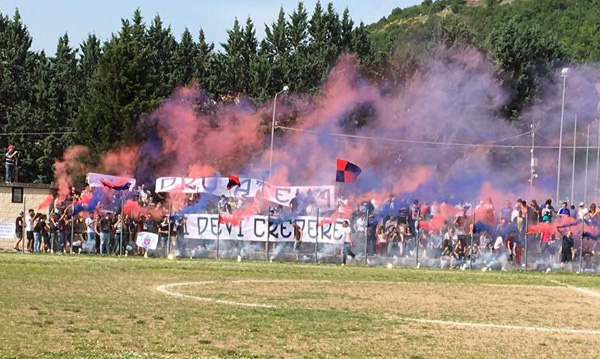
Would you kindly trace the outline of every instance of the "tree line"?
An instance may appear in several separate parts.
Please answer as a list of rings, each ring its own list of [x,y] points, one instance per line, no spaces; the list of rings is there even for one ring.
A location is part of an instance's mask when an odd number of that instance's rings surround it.
[[[594,58],[596,52],[586,50],[577,40],[565,41],[550,30],[519,20],[539,2],[516,0],[510,6],[487,0],[486,6],[474,8],[459,0],[428,0],[415,7],[394,10],[390,16],[373,25],[355,24],[347,8],[340,15],[331,3],[323,6],[319,1],[310,12],[301,1],[289,15],[281,8],[276,19],[265,27],[265,38],[256,38],[256,26],[250,17],[241,22],[236,19],[220,49],[206,40],[205,32],[193,33],[187,29],[178,37],[157,15],[147,24],[139,8],[130,19],[122,19],[120,29],[104,41],[91,34],[79,45],[72,44],[67,33],[58,39],[56,51],[52,55],[31,50],[32,38],[18,11],[11,16],[0,13],[0,124],[4,135],[2,144],[12,143],[20,150],[19,181],[50,183],[53,179],[52,163],[72,144],[85,144],[96,154],[116,146],[144,140],[149,131],[140,131],[139,124],[144,123],[150,113],[178,87],[196,84],[216,101],[243,94],[259,105],[290,83],[295,93],[316,93],[340,55],[346,52],[355,53],[364,67],[365,75],[388,86],[400,86],[422,69],[424,60],[434,46],[474,46],[489,55],[497,68],[499,79],[508,79],[505,85],[513,90],[514,97],[504,110],[507,119],[516,120],[522,108],[536,98],[538,79],[568,60]],[[349,115],[358,124],[364,124],[373,113],[360,109]],[[536,17],[555,16],[554,8],[546,6]],[[577,0],[551,0],[557,3],[584,2]],[[577,16],[578,11],[570,11],[571,16]],[[483,27],[485,21],[494,25]]]

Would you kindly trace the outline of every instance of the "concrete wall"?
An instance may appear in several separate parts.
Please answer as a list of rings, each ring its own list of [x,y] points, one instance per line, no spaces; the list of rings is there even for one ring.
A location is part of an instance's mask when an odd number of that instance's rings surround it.
[[[20,184],[22,183],[6,184],[2,183],[0,186],[0,222],[14,223],[16,218],[21,211],[27,212],[30,208],[37,212],[39,204],[45,200],[49,194],[56,194],[56,187],[52,185],[38,184]],[[13,188],[23,188],[23,203],[12,203],[12,195]],[[0,249],[6,250],[13,248],[15,239],[8,239],[0,238]],[[40,212],[47,213],[49,209],[45,208]]]

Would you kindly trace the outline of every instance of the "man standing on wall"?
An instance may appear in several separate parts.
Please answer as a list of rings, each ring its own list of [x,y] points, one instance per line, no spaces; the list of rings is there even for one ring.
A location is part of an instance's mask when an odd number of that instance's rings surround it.
[[[5,164],[6,168],[5,175],[5,181],[6,183],[10,183],[14,181],[14,174],[17,157],[18,153],[14,148],[13,144],[9,144],[8,149],[8,150],[5,155]]]

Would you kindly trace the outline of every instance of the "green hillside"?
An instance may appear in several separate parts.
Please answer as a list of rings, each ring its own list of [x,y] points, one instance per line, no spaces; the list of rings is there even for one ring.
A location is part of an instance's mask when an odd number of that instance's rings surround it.
[[[457,0],[441,0],[435,1],[427,0],[418,5],[403,9],[395,8],[390,15],[369,26],[374,41],[379,49],[407,47],[409,42],[416,40],[426,40],[434,35],[434,29],[443,18],[452,17],[468,26],[474,37],[474,44],[483,49],[490,49],[489,38],[493,31],[512,20],[516,23],[538,28],[543,33],[552,34],[567,47],[570,59],[577,61],[600,61],[600,0],[594,0],[486,0],[473,1]]]

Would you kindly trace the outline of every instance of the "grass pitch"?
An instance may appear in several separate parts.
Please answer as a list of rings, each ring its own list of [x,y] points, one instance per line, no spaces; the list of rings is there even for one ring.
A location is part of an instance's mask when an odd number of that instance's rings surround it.
[[[400,358],[600,358],[600,276],[564,273],[519,273],[343,267],[327,265],[197,260],[170,261],[160,259],[0,254],[0,358]],[[169,294],[158,291],[157,286],[184,282],[189,284],[167,286]]]

